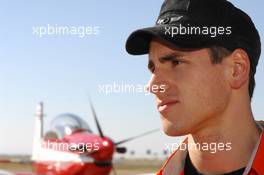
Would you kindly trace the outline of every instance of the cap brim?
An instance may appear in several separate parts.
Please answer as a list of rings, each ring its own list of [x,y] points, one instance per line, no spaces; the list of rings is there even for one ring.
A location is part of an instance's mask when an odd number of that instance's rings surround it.
[[[136,55],[148,54],[149,52],[149,46],[152,39],[155,38],[162,40],[178,48],[200,48],[208,46],[212,43],[212,38],[208,40],[208,36],[196,35],[170,35],[167,33],[164,25],[160,25],[162,26],[158,26],[140,29],[133,32],[128,38],[126,42],[126,49],[129,54]]]

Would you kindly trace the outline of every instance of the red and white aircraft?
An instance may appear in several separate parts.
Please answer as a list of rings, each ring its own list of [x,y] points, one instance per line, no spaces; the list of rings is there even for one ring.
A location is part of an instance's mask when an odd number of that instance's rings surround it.
[[[99,134],[100,135],[94,134],[84,120],[73,114],[62,114],[55,118],[51,123],[51,129],[44,136],[43,131],[43,119],[44,115],[43,108],[43,103],[40,103],[37,107],[33,140],[33,148],[31,162],[34,168],[34,172],[30,173],[16,173],[16,175],[109,175],[112,170],[116,174],[114,170],[112,161],[114,153],[126,153],[126,147],[120,147],[119,145],[137,138],[154,132],[160,129],[156,129],[118,142],[113,142],[110,138],[105,136],[98,121],[95,111],[91,103],[91,108],[93,115]],[[11,160],[2,160],[2,162],[14,162]],[[0,170],[0,174],[8,174],[8,173]],[[26,163],[24,161],[20,163]]]

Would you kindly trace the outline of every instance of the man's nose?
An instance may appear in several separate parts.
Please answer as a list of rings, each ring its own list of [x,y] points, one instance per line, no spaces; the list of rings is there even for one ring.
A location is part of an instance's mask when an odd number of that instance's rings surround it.
[[[153,74],[150,79],[148,83],[147,90],[152,93],[158,96],[160,96],[158,95],[164,93],[169,90],[169,85],[163,78],[158,75]]]

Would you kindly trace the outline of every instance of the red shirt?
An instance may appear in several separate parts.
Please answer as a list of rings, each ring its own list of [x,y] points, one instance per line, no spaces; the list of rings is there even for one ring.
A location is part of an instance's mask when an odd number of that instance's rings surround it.
[[[251,156],[251,158],[247,166],[243,175],[264,175],[264,123],[262,122],[257,122],[257,123],[259,127],[262,131],[262,133],[256,146]],[[187,150],[181,150],[178,148],[167,160],[163,166],[160,170],[156,175],[184,175],[184,165],[187,152]],[[185,145],[188,141],[186,138],[183,142]]]

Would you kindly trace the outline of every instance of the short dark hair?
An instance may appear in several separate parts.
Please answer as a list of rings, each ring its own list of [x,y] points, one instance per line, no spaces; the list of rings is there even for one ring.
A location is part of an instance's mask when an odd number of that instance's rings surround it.
[[[233,52],[223,47],[219,46],[213,46],[209,48],[209,52],[211,56],[212,60],[212,64],[216,64],[221,63],[224,57],[228,56]],[[252,70],[253,63],[252,65],[251,61],[250,62],[250,67],[249,80],[249,84],[248,91],[251,99],[252,99],[254,90],[255,88],[255,80],[254,75],[255,77],[255,72],[256,71]],[[249,54],[248,53],[249,59],[250,60],[253,60],[256,58],[249,58],[253,56]]]

